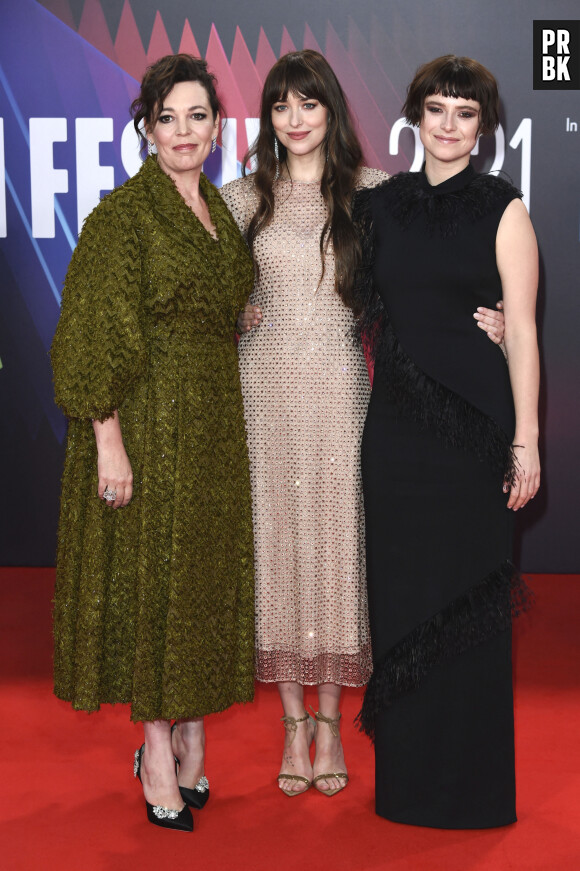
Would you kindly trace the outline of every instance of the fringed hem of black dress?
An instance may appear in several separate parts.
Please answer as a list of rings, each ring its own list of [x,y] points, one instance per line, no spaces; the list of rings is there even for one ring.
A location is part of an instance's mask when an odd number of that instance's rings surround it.
[[[466,450],[495,468],[508,484],[513,484],[516,468],[515,455],[508,436],[498,423],[462,397],[421,370],[406,353],[395,335],[385,314],[382,326],[375,339],[374,349],[376,377],[386,373],[381,385],[388,399],[396,405],[401,415],[415,421],[422,430],[428,430],[435,434],[445,445]]]
[[[529,609],[534,596],[526,583],[508,560],[485,578],[428,620],[419,625],[393,647],[383,659],[376,664],[364,696],[363,705],[355,721],[361,730],[374,740],[376,716],[399,697],[417,688],[430,669],[499,634],[510,627],[512,619]]]

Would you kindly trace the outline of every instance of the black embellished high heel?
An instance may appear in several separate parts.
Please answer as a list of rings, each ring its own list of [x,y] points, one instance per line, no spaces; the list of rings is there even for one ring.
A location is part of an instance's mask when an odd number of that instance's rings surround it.
[[[187,805],[196,809],[202,809],[208,801],[210,792],[208,779],[203,775],[197,782],[193,789],[185,787],[179,786],[181,796]],[[171,728],[171,735],[178,726],[176,721]],[[174,755],[177,769],[180,763],[178,757]]]
[[[187,804],[179,811],[158,805],[152,805],[145,800],[148,821],[153,824],[162,827],[181,831],[192,832],[194,827],[193,818],[190,810]],[[134,752],[134,765],[133,772],[142,784],[141,775],[141,765],[145,744]]]

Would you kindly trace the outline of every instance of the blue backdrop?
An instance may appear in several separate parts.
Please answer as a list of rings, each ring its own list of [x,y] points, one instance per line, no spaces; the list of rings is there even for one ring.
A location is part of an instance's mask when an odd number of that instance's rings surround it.
[[[324,52],[337,72],[357,118],[367,163],[393,172],[420,165],[421,154],[414,135],[399,118],[406,85],[421,62],[448,52],[475,56],[498,76],[502,98],[502,125],[497,137],[483,144],[473,160],[479,170],[506,172],[523,190],[540,242],[542,274],[539,307],[543,365],[542,408],[544,485],[533,505],[520,515],[521,567],[527,571],[577,572],[580,568],[574,521],[578,474],[575,451],[580,430],[578,325],[580,305],[578,294],[580,223],[579,157],[580,95],[579,90],[533,90],[533,19],[572,19],[578,10],[577,0],[489,0],[483,4],[454,0],[427,6],[419,0],[358,0],[357,5],[344,0],[295,1],[291,6],[279,0],[257,0],[243,9],[231,0],[192,5],[184,0],[19,0],[18,4],[2,0],[0,38],[0,374],[2,485],[0,564],[51,564],[53,560],[65,422],[53,403],[48,351],[58,316],[62,283],[82,220],[102,195],[138,169],[139,153],[127,112],[146,64],[169,51],[185,50],[205,56],[218,77],[229,118],[219,148],[205,169],[217,185],[239,173],[241,156],[254,135],[260,87],[267,70],[279,55],[293,48],[312,47]]]

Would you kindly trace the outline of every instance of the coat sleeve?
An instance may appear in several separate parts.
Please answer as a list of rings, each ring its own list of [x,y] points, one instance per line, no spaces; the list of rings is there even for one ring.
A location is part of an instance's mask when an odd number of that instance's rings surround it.
[[[86,221],[68,269],[63,292],[61,314],[51,348],[56,402],[69,418],[107,419],[120,406],[135,380],[142,374],[146,365],[147,355],[140,319],[141,309],[141,258],[139,240],[129,213],[120,207],[117,198],[112,196],[99,204]]]

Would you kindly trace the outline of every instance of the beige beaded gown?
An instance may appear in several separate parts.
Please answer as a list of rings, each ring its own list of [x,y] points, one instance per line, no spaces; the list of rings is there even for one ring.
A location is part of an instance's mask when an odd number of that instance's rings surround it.
[[[262,323],[239,339],[239,360],[251,466],[256,574],[256,678],[262,682],[296,681],[302,684],[332,683],[354,686],[366,684],[372,669],[366,597],[364,523],[360,468],[360,445],[370,392],[368,373],[362,348],[352,337],[353,316],[334,289],[334,256],[327,253],[323,280],[319,243],[327,212],[318,184],[278,180],[275,184],[275,210],[273,220],[255,239],[254,254],[260,272],[250,301],[262,308]],[[245,233],[258,202],[251,177],[226,184],[221,192],[241,231]],[[358,186],[371,187],[386,179],[385,172],[361,168]]]

